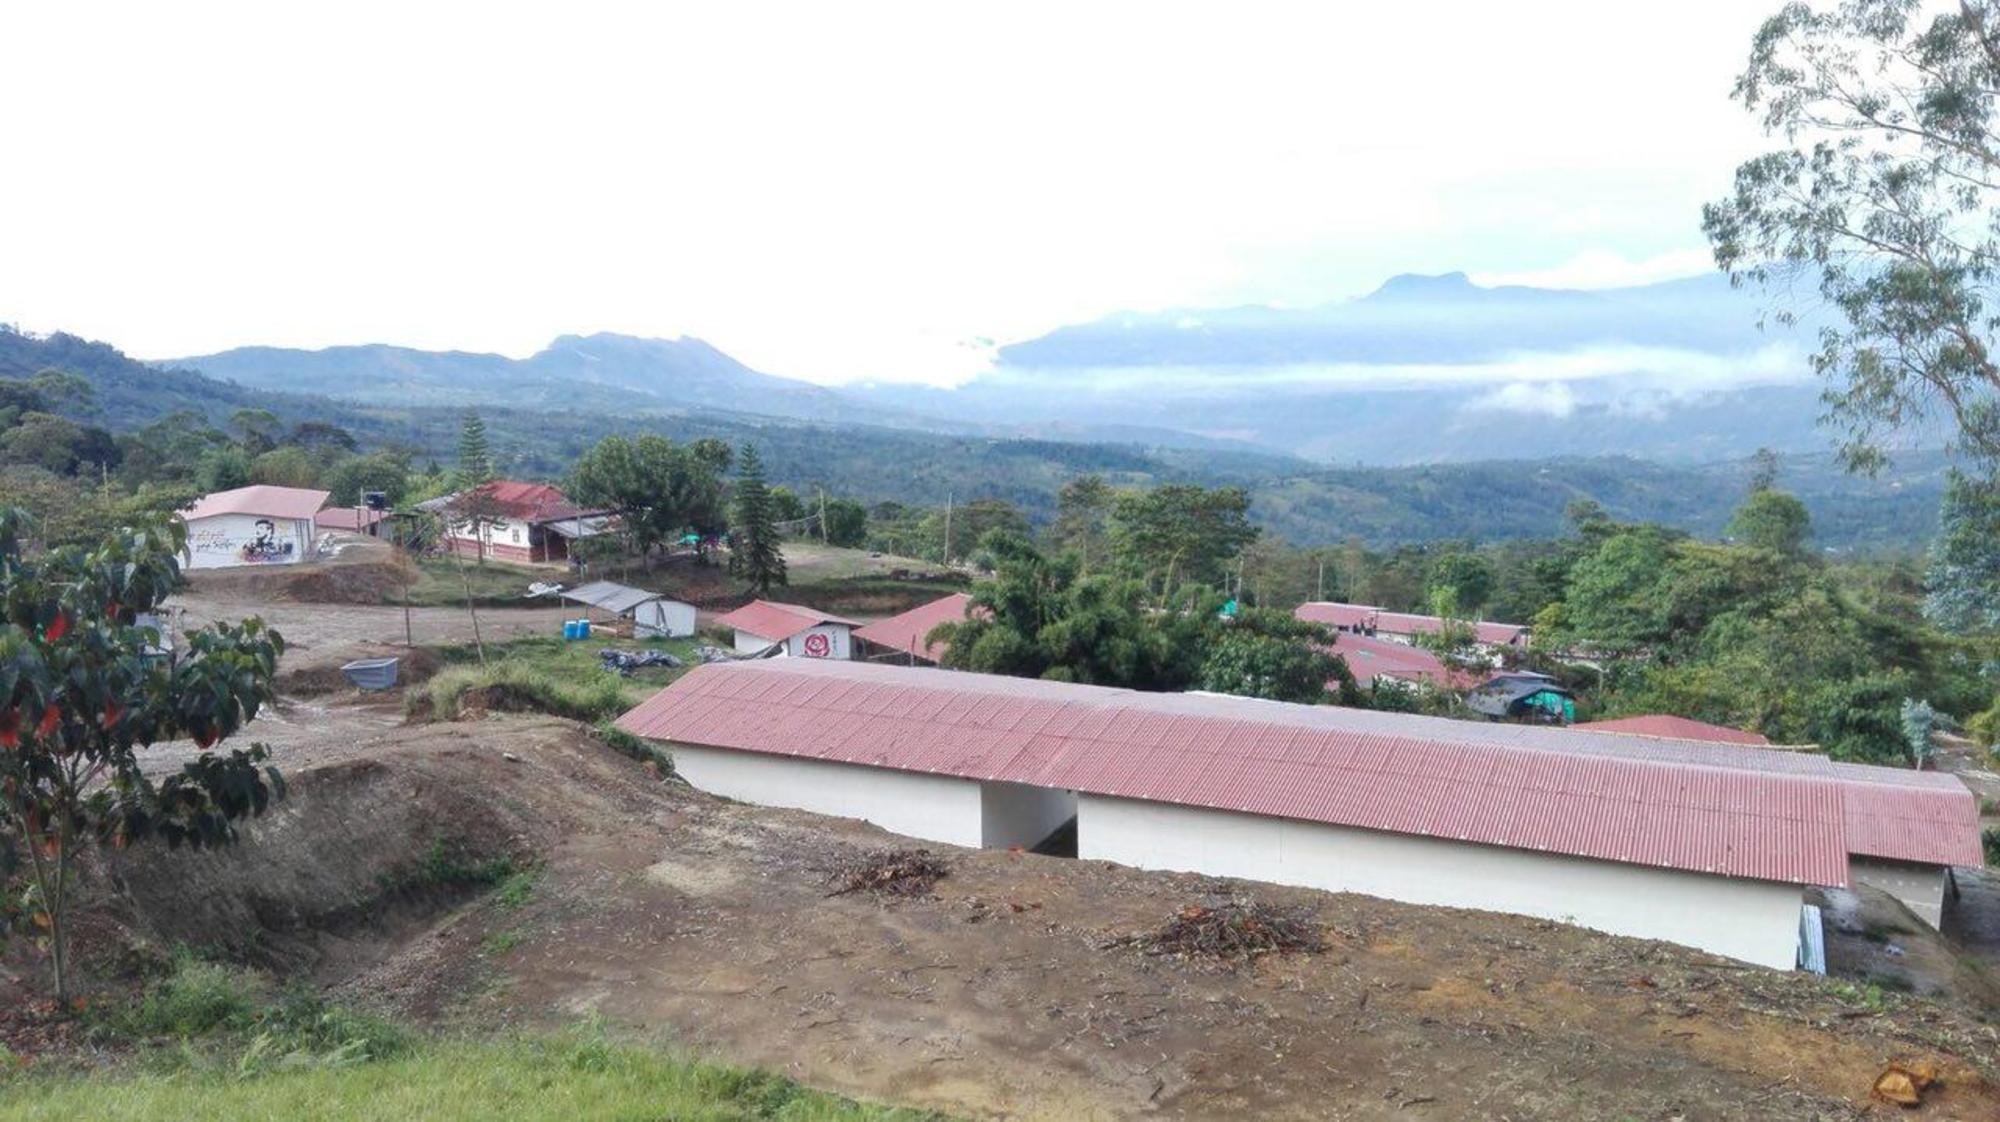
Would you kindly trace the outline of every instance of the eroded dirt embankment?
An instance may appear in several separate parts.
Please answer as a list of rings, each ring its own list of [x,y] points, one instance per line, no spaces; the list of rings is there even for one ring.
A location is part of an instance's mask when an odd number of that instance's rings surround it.
[[[121,934],[204,945],[313,975],[345,996],[450,1026],[559,1025],[590,1014],[630,1032],[781,1070],[818,1086],[983,1118],[1845,1118],[1869,1116],[1868,1086],[1884,1062],[1903,1056],[1937,1060],[1945,1075],[1921,1118],[2000,1118],[1992,1068],[2000,1032],[1967,1007],[1889,995],[1867,997],[1822,979],[1740,967],[1681,950],[1521,919],[996,852],[946,851],[952,870],[927,898],[887,901],[864,894],[829,896],[828,871],[861,850],[900,843],[866,825],[722,802],[663,781],[560,720],[512,716],[426,727],[356,726],[335,706],[286,743],[294,794],[233,850],[199,855],[134,852],[118,860]],[[1235,971],[1206,968],[1109,944],[1197,904],[1245,893],[1315,916],[1327,934],[1325,954],[1269,957]],[[532,892],[511,901],[411,879],[440,845],[471,857],[504,857],[540,870]]]

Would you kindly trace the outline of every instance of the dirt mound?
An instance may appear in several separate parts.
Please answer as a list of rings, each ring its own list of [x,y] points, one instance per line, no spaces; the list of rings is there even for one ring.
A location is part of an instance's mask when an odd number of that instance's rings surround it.
[[[286,773],[290,795],[247,829],[241,845],[193,854],[148,845],[112,855],[107,870],[120,892],[130,933],[161,947],[183,944],[286,970],[313,969],[352,950],[352,943],[386,940],[470,896],[480,878],[455,874],[467,869],[528,868],[580,822],[652,807],[661,787],[631,762],[605,751],[568,723],[547,719],[513,721],[505,731],[506,750],[458,726],[433,726],[402,733],[382,756],[350,758]]]
[[[189,585],[200,592],[266,601],[326,604],[379,605],[393,600],[403,587],[404,574],[400,568],[389,560],[338,561],[278,567],[196,571],[188,574]]]

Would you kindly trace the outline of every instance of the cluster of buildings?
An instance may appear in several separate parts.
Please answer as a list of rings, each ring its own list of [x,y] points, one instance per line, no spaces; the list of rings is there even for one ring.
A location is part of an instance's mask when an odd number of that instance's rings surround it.
[[[328,507],[329,491],[268,485],[254,485],[206,494],[180,516],[187,527],[189,568],[301,564],[318,559],[322,536],[329,531],[382,537],[391,514],[380,506]],[[611,532],[616,526],[611,513],[580,508],[552,484],[496,481],[418,504],[418,509],[441,516],[446,546],[464,555],[523,564],[567,564],[576,541]]]
[[[1473,625],[1474,659],[1447,663],[1416,640],[1445,626],[1439,618],[1324,601],[1300,607],[1297,616],[1332,628],[1334,647],[1361,683],[1458,690],[1477,712],[1538,721],[1473,721],[1197,694],[1159,694],[935,670],[945,653],[931,632],[975,610],[959,592],[869,625],[800,605],[758,599],[719,618],[741,659],[697,667],[619,720],[621,729],[669,745],[678,772],[697,787],[738,800],[862,819],[909,837],[970,847],[1035,849],[1130,864],[1525,915],[1680,944],[1779,969],[1810,962],[1821,937],[1808,889],[1873,885],[1934,926],[1942,921],[1955,886],[1953,868],[1983,864],[1975,797],[1952,775],[1838,763],[1812,753],[1777,751],[1755,734],[1664,715],[1575,724],[1566,691],[1545,676],[1503,669],[1505,651],[1526,646],[1527,629],[1493,622]],[[206,496],[186,513],[191,568],[310,561],[319,530],[367,533],[381,524],[376,511],[324,510],[327,492],[257,486]],[[551,486],[497,482],[470,503],[439,501],[437,510],[480,509],[478,523],[450,528],[450,547],[512,562],[560,563],[576,541],[610,529],[607,514],[579,509]],[[654,594],[600,580],[563,593],[566,600],[625,619],[650,636],[693,634],[695,609]]]

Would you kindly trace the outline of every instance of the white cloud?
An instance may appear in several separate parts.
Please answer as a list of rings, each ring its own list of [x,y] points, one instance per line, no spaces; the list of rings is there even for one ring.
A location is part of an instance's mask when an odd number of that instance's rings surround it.
[[[1544,288],[1593,289],[1633,286],[1705,274],[1715,270],[1714,261],[1709,249],[1689,247],[1634,260],[1612,251],[1599,249],[1585,250],[1552,267],[1511,272],[1476,272],[1471,275],[1474,282],[1484,286],[1519,285]]]
[[[10,8],[0,94],[18,172],[0,177],[0,320],[98,336],[145,357],[193,354],[248,343],[313,346],[370,341],[527,354],[561,332],[695,333],[764,370],[819,380],[960,380],[982,363],[974,338],[1014,340],[1125,308],[1199,307],[1268,300],[1305,305],[1366,291],[1391,272],[1523,267],[1600,247],[1615,255],[1693,237],[1698,202],[1726,190],[1735,162],[1762,146],[1753,121],[1725,96],[1765,5],[1695,0],[1646,25],[1647,51],[1630,51],[1631,21],[1604,19],[1599,0],[1545,0],[1532,13],[1479,0],[1365,7],[1308,2],[1075,4],[1036,0],[1002,5],[604,2],[456,5],[361,0],[335,5],[75,0]]]
[[[1468,410],[1520,413],[1566,419],[1575,411],[1577,402],[1573,391],[1567,383],[1538,383],[1514,382],[1494,389],[1467,403]]]
[[[1249,367],[1210,367],[1194,366],[1061,369],[1054,374],[1026,374],[1022,381],[1057,375],[1073,386],[1086,385],[1096,392],[1206,393],[1219,389],[1395,388],[1450,385],[1499,387],[1487,397],[1496,402],[1546,400],[1558,387],[1603,382],[1652,393],[1688,396],[1751,385],[1795,384],[1812,378],[1809,363],[1794,344],[1776,342],[1741,353],[1713,353],[1666,347],[1626,346],[1585,347],[1560,351],[1523,351],[1480,363],[1320,363]]]

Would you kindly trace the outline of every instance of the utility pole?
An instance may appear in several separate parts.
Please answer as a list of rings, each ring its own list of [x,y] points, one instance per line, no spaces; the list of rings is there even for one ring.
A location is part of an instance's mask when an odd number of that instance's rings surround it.
[[[952,492],[948,490],[945,516],[943,550],[944,563],[949,567],[951,559],[950,554],[952,510]]]
[[[1323,553],[1318,556],[1315,601],[1321,601],[1325,600],[1324,587],[1325,559]]]
[[[826,494],[823,486],[818,488],[819,500],[819,525],[821,532],[823,546],[830,544],[827,522]]]

